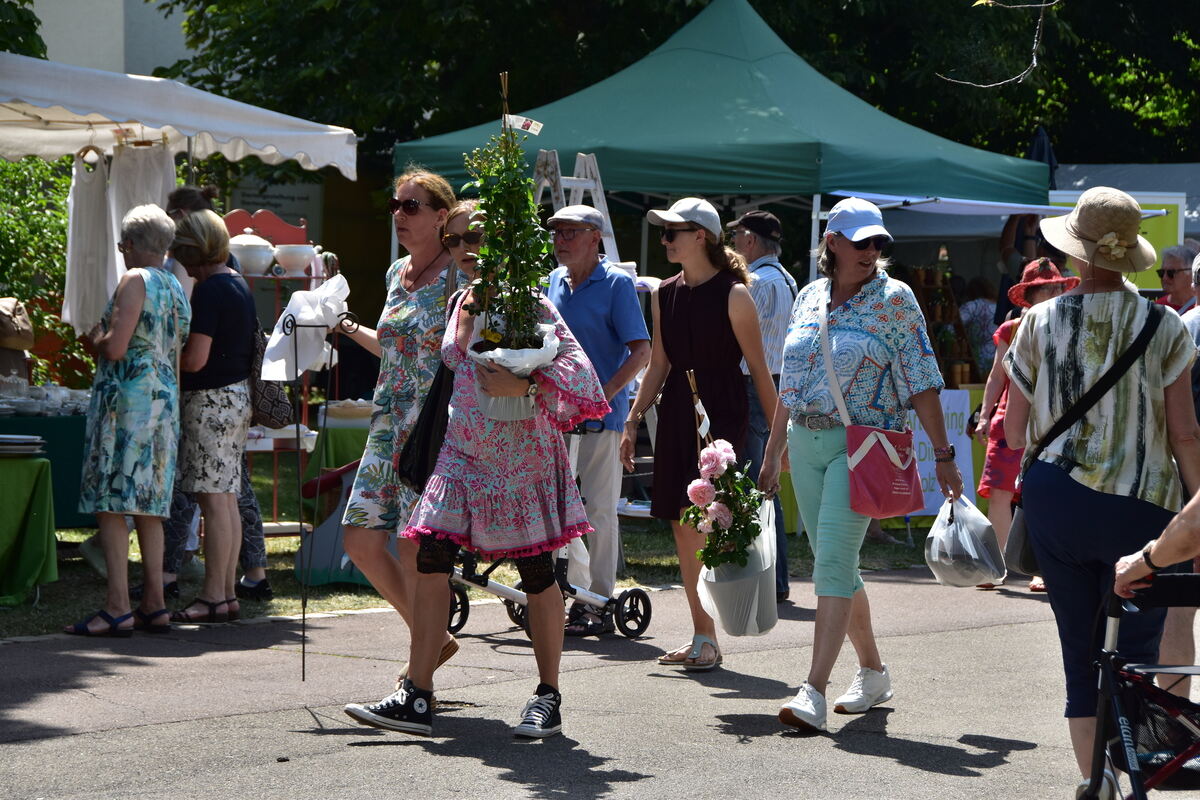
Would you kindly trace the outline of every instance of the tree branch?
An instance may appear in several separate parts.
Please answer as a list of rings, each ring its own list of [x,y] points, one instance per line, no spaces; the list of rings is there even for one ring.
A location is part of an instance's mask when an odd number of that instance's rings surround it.
[[[1058,4],[1062,0],[1051,0],[1051,2],[1038,4],[1010,4],[1002,3],[997,0],[978,0],[975,5],[985,5],[1009,9],[1024,8],[1041,8],[1039,14],[1032,47],[1030,64],[1021,73],[1000,81],[988,84],[983,84],[951,78],[940,73],[935,73],[939,78],[952,83],[980,88],[993,88],[1012,83],[1023,81],[1037,66],[1038,62],[1037,58],[1043,31],[1044,24],[1045,10]]]

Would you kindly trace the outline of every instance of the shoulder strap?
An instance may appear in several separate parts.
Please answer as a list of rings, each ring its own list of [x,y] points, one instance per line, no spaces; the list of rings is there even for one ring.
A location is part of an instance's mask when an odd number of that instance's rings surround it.
[[[835,371],[831,353],[828,331],[828,306],[831,301],[831,292],[822,291],[819,306],[819,329],[827,381],[838,409],[839,414],[844,426],[848,427],[852,424],[841,388],[839,379]]]
[[[798,293],[798,289],[796,285],[795,280],[779,263],[772,262],[763,265],[773,267],[782,275],[794,301]]]
[[[1164,308],[1148,301],[1149,308],[1147,317],[1137,337],[1108,370],[1086,393],[1075,402],[1040,440],[1030,455],[1023,459],[1023,463],[1027,466],[1035,462],[1047,446],[1080,420],[1117,382],[1126,373],[1136,360],[1144,354],[1164,314]]]

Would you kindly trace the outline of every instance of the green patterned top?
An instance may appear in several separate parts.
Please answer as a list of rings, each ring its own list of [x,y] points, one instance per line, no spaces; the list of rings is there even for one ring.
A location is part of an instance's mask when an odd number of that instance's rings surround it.
[[[1198,350],[1176,313],[1168,309],[1144,354],[1079,422],[1045,448],[1039,459],[1065,469],[1074,480],[1099,492],[1138,498],[1175,512],[1181,505],[1181,485],[1167,436],[1164,389],[1190,368]],[[1031,403],[1026,442],[1032,447],[1082,394],[1092,387],[1132,343],[1145,322],[1151,303],[1128,291],[1095,294],[1061,296],[1028,309],[1004,361],[1013,386],[1017,386]]]

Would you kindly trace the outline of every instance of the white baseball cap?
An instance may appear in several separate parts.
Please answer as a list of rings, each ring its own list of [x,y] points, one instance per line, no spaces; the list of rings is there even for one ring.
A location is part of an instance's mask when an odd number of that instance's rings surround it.
[[[661,225],[668,223],[690,223],[698,225],[712,233],[719,241],[722,236],[722,228],[719,215],[714,206],[706,200],[696,197],[688,197],[675,202],[668,210],[651,210],[647,212],[647,218],[652,224]]]
[[[555,222],[572,222],[589,225],[600,230],[604,230],[604,218],[600,211],[589,205],[569,205],[557,210],[547,221],[546,226],[553,229]]]
[[[894,239],[884,226],[880,209],[872,203],[857,197],[850,197],[837,202],[829,212],[826,232],[839,233],[853,241],[859,241],[877,235],[885,236],[890,240]]]

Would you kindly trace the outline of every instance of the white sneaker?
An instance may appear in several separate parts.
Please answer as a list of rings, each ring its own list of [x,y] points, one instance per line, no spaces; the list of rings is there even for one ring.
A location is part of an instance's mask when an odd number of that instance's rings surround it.
[[[781,723],[804,730],[825,731],[827,714],[825,697],[806,681],[800,688],[795,698],[783,706],[780,710],[778,716]]]
[[[836,699],[834,709],[836,713],[847,714],[863,713],[871,708],[892,698],[893,693],[886,663],[881,672],[865,667],[860,667],[851,685],[846,693]]]

